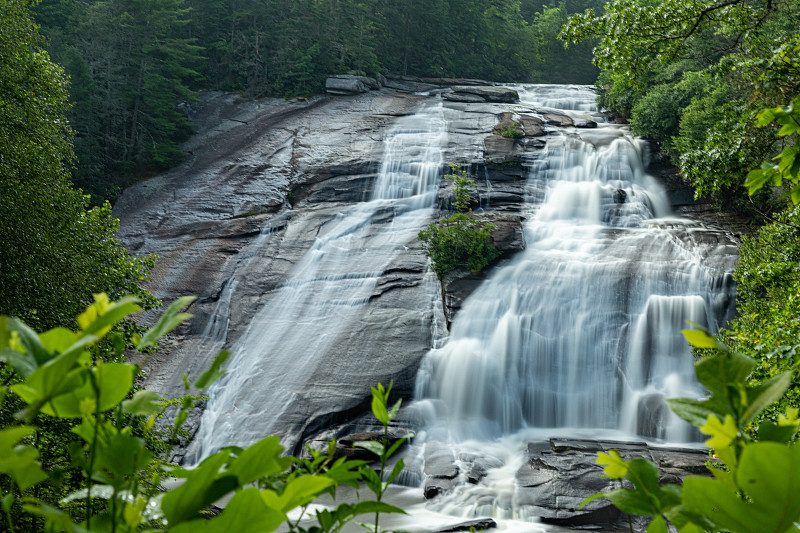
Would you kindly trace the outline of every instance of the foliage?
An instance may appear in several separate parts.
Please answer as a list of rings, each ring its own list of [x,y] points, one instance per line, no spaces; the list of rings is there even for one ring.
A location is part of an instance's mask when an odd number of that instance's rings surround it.
[[[737,303],[738,317],[729,324],[728,329],[721,332],[723,339],[733,347],[755,359],[757,364],[750,378],[752,383],[762,383],[776,375],[792,368],[796,355],[800,350],[800,246],[800,208],[793,207],[778,215],[773,222],[761,228],[755,236],[744,238],[739,250],[740,259],[734,275],[737,285],[738,299]],[[791,385],[785,394],[776,404],[765,410],[765,417],[774,418],[788,407],[800,407],[800,376],[794,374]]]
[[[695,185],[698,196],[711,195],[718,204],[756,215],[775,208],[765,194],[755,199],[755,206],[738,200],[746,175],[749,192],[754,193],[767,184],[795,184],[800,163],[795,165],[796,132],[791,125],[792,106],[786,106],[800,91],[800,70],[797,59],[800,46],[796,32],[800,5],[794,0],[780,2],[733,0],[718,3],[707,1],[688,3],[676,0],[653,2],[642,0],[616,0],[605,5],[602,15],[590,10],[571,18],[562,35],[565,40],[576,42],[586,38],[601,39],[593,60],[603,69],[600,78],[604,88],[599,103],[625,117],[630,117],[634,132],[657,139],[688,181]],[[774,120],[781,120],[788,129],[762,128]],[[668,74],[677,68],[685,74],[679,80]],[[793,200],[800,200],[800,192],[796,192]]]
[[[724,464],[710,468],[714,479],[696,476],[686,478],[682,487],[674,484],[660,485],[657,466],[645,459],[623,460],[616,451],[598,454],[598,464],[606,465],[604,472],[609,478],[630,480],[634,488],[622,488],[595,495],[586,501],[604,496],[625,513],[654,517],[647,529],[648,533],[667,532],[668,521],[682,533],[724,530],[733,533],[756,533],[797,531],[796,523],[800,516],[800,488],[796,473],[800,465],[800,447],[790,444],[800,425],[797,408],[790,408],[775,421],[762,421],[757,428],[758,443],[746,431],[763,410],[781,396],[789,385],[791,370],[778,374],[766,382],[753,386],[746,380],[756,365],[754,360],[730,349],[703,330],[687,330],[683,332],[693,347],[715,351],[712,355],[699,360],[695,366],[698,379],[710,392],[710,397],[704,400],[676,399],[667,401],[673,411],[712,437],[706,442]]]
[[[74,317],[90,302],[92,293],[107,292],[116,298],[126,293],[139,295],[148,307],[155,306],[156,300],[135,285],[148,275],[154,258],[133,259],[114,239],[118,221],[111,216],[111,207],[107,203],[87,211],[88,199],[70,186],[67,164],[73,159],[71,140],[72,134],[64,115],[68,107],[67,82],[62,70],[51,61],[41,47],[36,25],[31,21],[27,8],[29,1],[11,0],[4,3],[0,18],[0,160],[0,241],[0,313],[18,316],[39,329],[72,325]]]
[[[403,511],[380,501],[387,486],[404,467],[399,460],[385,482],[381,478],[388,459],[405,438],[389,444],[387,427],[401,405],[388,406],[389,391],[380,386],[373,390],[373,412],[385,429],[383,442],[357,443],[380,457],[381,469],[379,474],[367,467],[364,461],[333,460],[334,443],[329,443],[328,454],[309,450],[310,459],[299,459],[283,456],[278,436],[267,437],[244,449],[230,446],[210,456],[190,470],[170,465],[153,455],[131,421],[139,420],[148,433],[169,403],[147,389],[133,392],[138,366],[121,362],[93,361],[89,350],[112,332],[115,325],[131,313],[141,309],[132,296],[113,302],[100,293],[93,304],[78,317],[79,330],[55,328],[38,335],[18,319],[0,316],[0,361],[22,378],[19,383],[0,389],[0,402],[16,395],[25,403],[13,422],[0,430],[0,480],[5,492],[2,502],[2,516],[11,531],[36,529],[77,533],[155,531],[188,532],[273,531],[286,521],[291,531],[305,531],[286,514],[299,506],[304,511],[319,494],[332,493],[340,483],[355,486],[361,481],[376,494],[376,501],[340,505],[333,511],[317,512],[318,525],[308,530],[317,533],[336,532],[354,516],[375,513],[375,522],[367,529],[379,532],[379,514]],[[40,461],[39,420],[43,417],[74,421],[70,450],[71,462],[80,472],[82,488],[54,501],[44,489],[58,482],[59,474]],[[183,298],[172,304],[152,329],[132,342],[136,350],[145,350],[191,315],[179,312],[194,298]],[[212,365],[192,385],[198,389],[208,386],[225,373],[220,368],[229,354],[221,351]],[[180,408],[171,428],[173,435],[185,421],[195,397],[186,394],[180,401]],[[207,521],[203,511],[218,499],[233,493],[223,513]],[[185,483],[164,493],[158,485],[167,477],[185,479]],[[185,375],[186,390],[191,386]]]
[[[518,138],[522,138],[524,135],[519,124],[519,123],[514,122],[497,125],[493,130],[493,133],[505,137],[514,139]]]
[[[499,250],[492,243],[491,233],[495,226],[489,223],[483,223],[471,212],[470,205],[474,202],[470,190],[476,187],[475,183],[467,177],[467,171],[451,163],[451,173],[444,176],[447,181],[454,182],[454,199],[452,206],[457,211],[452,216],[431,224],[419,232],[418,236],[432,264],[432,268],[440,279],[447,273],[457,269],[467,269],[473,272],[479,272],[500,255]]]

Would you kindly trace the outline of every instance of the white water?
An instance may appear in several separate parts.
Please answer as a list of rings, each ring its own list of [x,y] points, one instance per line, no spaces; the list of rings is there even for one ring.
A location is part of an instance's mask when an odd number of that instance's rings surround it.
[[[446,139],[446,128],[440,101],[411,116],[401,118],[385,142],[386,148],[371,200],[348,207],[321,228],[313,246],[295,266],[287,282],[261,307],[236,345],[227,366],[228,374],[209,391],[211,398],[203,415],[200,428],[187,455],[188,462],[196,462],[223,447],[231,445],[246,446],[276,431],[275,423],[303,390],[317,363],[366,303],[383,271],[432,217],[442,162],[442,147]]]
[[[691,352],[680,331],[691,321],[714,330],[719,326],[712,307],[715,295],[713,271],[704,265],[706,251],[681,240],[691,222],[672,218],[662,189],[643,169],[643,143],[630,137],[621,126],[602,124],[595,130],[562,129],[548,140],[528,179],[533,191],[525,228],[527,250],[494,272],[466,301],[454,320],[448,342],[428,354],[417,377],[417,408],[427,419],[416,442],[442,441],[453,447],[456,457],[475,456],[490,458],[502,464],[478,484],[466,483],[428,503],[427,510],[461,517],[492,516],[503,519],[536,520],[515,503],[514,475],[522,463],[527,442],[566,437],[692,444],[699,437],[693,428],[670,413],[662,399],[672,397],[701,397],[703,390],[694,377]],[[522,89],[521,96],[539,109],[558,107],[578,117],[593,109],[594,94],[588,89],[550,87]]]

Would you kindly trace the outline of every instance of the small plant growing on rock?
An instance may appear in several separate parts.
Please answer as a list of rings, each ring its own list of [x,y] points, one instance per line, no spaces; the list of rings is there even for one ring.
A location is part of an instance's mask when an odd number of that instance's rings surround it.
[[[504,137],[513,139],[522,138],[524,135],[519,124],[515,122],[510,123],[500,124],[493,129],[493,133]]]
[[[467,171],[451,164],[452,173],[444,176],[445,179],[454,183],[455,200],[453,204],[457,212],[452,216],[431,224],[419,232],[418,236],[432,263],[432,268],[439,278],[456,269],[465,269],[475,272],[480,271],[500,255],[500,251],[492,243],[491,235],[494,225],[480,221],[469,208],[472,201],[470,189],[476,188],[475,183],[467,177]]]

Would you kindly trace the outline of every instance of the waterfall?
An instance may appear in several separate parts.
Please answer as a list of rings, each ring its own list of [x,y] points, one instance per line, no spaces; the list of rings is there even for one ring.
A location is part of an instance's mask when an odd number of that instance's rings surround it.
[[[370,200],[345,208],[320,228],[314,244],[294,267],[286,282],[261,307],[232,349],[226,376],[209,391],[210,399],[203,414],[200,427],[187,455],[188,462],[196,462],[227,445],[246,446],[267,435],[281,431],[280,416],[302,392],[320,357],[337,342],[339,333],[354,320],[369,298],[379,278],[393,259],[405,252],[405,245],[414,240],[421,227],[432,218],[442,162],[442,149],[447,135],[441,100],[409,116],[400,118],[385,140],[384,155]]]
[[[527,179],[531,189],[544,193],[531,196],[524,230],[528,249],[492,273],[456,315],[447,344],[429,353],[417,379],[418,396],[435,414],[424,432],[455,441],[498,439],[522,430],[538,429],[550,434],[659,439],[672,443],[690,442],[698,438],[691,427],[670,414],[662,398],[702,395],[694,376],[690,350],[680,332],[689,320],[714,330],[719,324],[711,303],[715,296],[714,273],[704,265],[704,252],[678,238],[689,222],[671,217],[663,189],[643,170],[643,143],[630,137],[620,125],[600,124],[598,128],[581,132],[568,128],[551,137]],[[595,95],[586,88],[550,88],[521,90],[522,97],[542,108],[556,106],[585,115]]]

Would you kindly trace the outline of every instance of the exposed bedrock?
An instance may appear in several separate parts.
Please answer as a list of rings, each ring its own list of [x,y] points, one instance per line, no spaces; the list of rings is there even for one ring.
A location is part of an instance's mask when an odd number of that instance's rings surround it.
[[[552,134],[567,127],[571,133],[601,144],[598,129],[578,129],[557,123],[529,104],[440,100],[407,92],[410,86],[436,88],[458,84],[459,93],[499,99],[513,98],[504,87],[467,85],[480,80],[380,80],[386,87],[343,97],[323,96],[289,102],[279,99],[251,100],[220,93],[205,93],[191,111],[197,133],[184,147],[188,155],[181,166],[127,189],[113,210],[121,222],[119,238],[136,255],[151,253],[160,255],[148,286],[167,303],[187,293],[199,296],[190,309],[196,318],[168,337],[161,351],[145,363],[149,387],[168,396],[183,394],[183,373],[195,378],[222,348],[235,350],[253,318],[285,285],[295,266],[343,213],[371,196],[385,150],[384,141],[393,126],[425,101],[440,104],[447,129],[442,158],[442,173],[450,162],[468,167],[477,184],[474,209],[478,216],[496,226],[491,237],[504,254],[498,261],[508,261],[526,246],[523,230],[527,202],[544,196],[543,183],[526,179]],[[355,318],[342,325],[317,364],[306,369],[306,382],[280,417],[280,430],[293,445],[327,430],[327,435],[342,435],[355,420],[369,411],[370,387],[393,380],[396,393],[410,399],[419,363],[441,332],[432,327],[443,311],[452,319],[464,300],[489,274],[454,273],[445,280],[445,302],[441,301],[442,290],[415,238],[392,248],[376,246],[376,254],[385,254],[386,264]],[[731,247],[734,242],[690,224],[674,234],[688,246]],[[524,135],[514,139],[491,135],[499,117],[512,111]],[[448,213],[453,191],[443,181],[430,220]],[[371,237],[395,222],[395,212],[389,208],[370,217]],[[299,325],[309,337],[317,334],[314,325]],[[731,282],[724,277],[725,261],[720,261],[720,284]],[[154,314],[142,319],[152,323]]]
[[[539,517],[542,522],[571,528],[591,526],[593,530],[608,531],[627,531],[628,517],[606,499],[594,500],[582,507],[582,501],[596,493],[622,487],[619,481],[602,476],[602,466],[596,464],[597,453],[616,449],[624,459],[644,458],[656,463],[660,472],[659,484],[680,484],[685,477],[693,475],[711,476],[705,464],[710,459],[706,450],[697,450],[654,447],[641,443],[562,439],[551,439],[547,441],[528,443],[524,461],[515,474],[516,488],[512,501],[502,502],[482,501],[490,497],[491,491],[484,487],[484,480],[490,470],[503,467],[503,461],[495,457],[472,452],[455,454],[448,445],[436,442],[427,442],[425,451],[424,492],[426,499],[435,500],[446,492],[469,508],[481,509],[482,505],[499,505],[518,516]],[[647,524],[636,523],[636,530]]]

